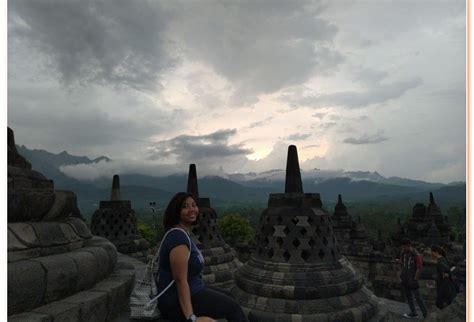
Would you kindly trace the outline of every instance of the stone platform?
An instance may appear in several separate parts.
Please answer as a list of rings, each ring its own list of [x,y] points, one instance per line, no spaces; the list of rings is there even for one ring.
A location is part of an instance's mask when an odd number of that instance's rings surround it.
[[[62,299],[20,314],[9,316],[7,321],[22,322],[43,322],[84,321],[90,322],[101,321],[113,321],[120,313],[124,308],[128,307],[129,297],[135,278],[135,267],[130,264],[126,256],[119,254],[117,263],[113,272],[104,279],[97,283],[91,288]]]

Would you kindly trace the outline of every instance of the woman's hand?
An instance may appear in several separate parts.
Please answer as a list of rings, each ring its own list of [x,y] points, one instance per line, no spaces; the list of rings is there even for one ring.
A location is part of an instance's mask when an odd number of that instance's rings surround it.
[[[199,317],[195,320],[198,322],[216,322],[216,320],[212,319],[213,318],[202,316],[204,317]]]

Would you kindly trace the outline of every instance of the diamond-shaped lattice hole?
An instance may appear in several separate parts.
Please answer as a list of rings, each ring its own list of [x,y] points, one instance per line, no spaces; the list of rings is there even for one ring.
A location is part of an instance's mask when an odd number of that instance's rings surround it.
[[[301,229],[300,228],[300,232],[304,237],[306,235],[307,231],[304,227]]]
[[[214,239],[213,238],[213,236],[211,233],[208,238],[210,240]]]
[[[329,241],[325,238],[327,237],[323,237],[322,241],[325,246],[327,246],[328,242]]]
[[[319,254],[318,252],[318,256],[322,259],[324,258],[325,254],[323,250],[324,249],[320,249]]]
[[[320,218],[320,222],[323,223],[325,222],[324,218],[322,215]]]
[[[317,235],[321,235],[321,231],[319,226],[318,226],[315,231],[315,232]]]
[[[276,241],[279,246],[281,247],[283,244],[283,238],[281,237],[277,237]]]
[[[281,224],[283,220],[281,216],[278,216],[277,219],[278,224]]]
[[[267,252],[267,256],[270,258],[272,258],[274,254],[274,253],[273,249],[269,249]]]
[[[287,236],[290,231],[288,227],[286,226],[283,231]]]
[[[297,247],[302,243],[296,238],[295,238],[292,243],[295,247],[295,248],[299,248]]]
[[[207,224],[211,225],[209,224],[211,224],[211,220],[209,220],[211,219],[207,220]]]
[[[302,257],[304,261],[308,261],[309,257],[310,259],[311,252],[308,250],[303,250],[301,253],[301,257]]]
[[[286,262],[288,262],[291,256],[289,252],[287,251],[285,251],[282,255]]]
[[[271,226],[271,235],[273,235],[274,234],[276,230],[275,230],[274,226]]]
[[[313,238],[310,238],[309,242],[307,243],[309,244],[311,248],[313,248],[315,244],[315,242]]]
[[[331,254],[334,259],[335,259],[335,253],[333,249],[331,247]]]
[[[299,220],[296,216],[292,218],[292,222],[296,225],[299,221]]]
[[[269,239],[266,237],[263,242],[264,242],[264,244],[266,247],[269,243]]]

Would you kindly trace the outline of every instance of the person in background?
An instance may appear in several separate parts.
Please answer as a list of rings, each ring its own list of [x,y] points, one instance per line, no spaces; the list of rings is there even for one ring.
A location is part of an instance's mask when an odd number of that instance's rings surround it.
[[[422,257],[414,248],[410,240],[405,238],[401,242],[401,252],[400,256],[401,272],[401,276],[400,274],[402,288],[405,292],[410,310],[410,312],[403,315],[404,318],[413,319],[420,317],[417,313],[413,297],[415,299],[425,319],[428,315],[426,306],[419,290],[419,282],[418,282],[421,272],[423,264]]]
[[[451,278],[451,270],[450,266],[446,257],[446,253],[444,249],[438,245],[432,245],[431,248],[432,257],[436,260],[436,288],[437,292],[436,305],[441,310],[452,302],[455,296],[455,288],[454,283]]]
[[[173,279],[175,283],[159,297],[158,307],[164,318],[179,322],[211,322],[215,319],[226,319],[230,322],[238,322],[245,321],[245,317],[241,308],[235,300],[214,288],[208,288],[204,283],[201,275],[204,267],[204,259],[200,251],[192,241],[190,250],[190,228],[197,221],[199,212],[195,197],[191,193],[179,192],[171,200],[166,208],[163,220],[165,231],[170,231],[161,246],[159,257],[159,277],[157,283],[158,292],[163,291]]]

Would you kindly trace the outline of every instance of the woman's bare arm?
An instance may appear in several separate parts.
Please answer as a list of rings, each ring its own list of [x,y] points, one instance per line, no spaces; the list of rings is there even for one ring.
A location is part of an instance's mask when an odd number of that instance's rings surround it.
[[[183,245],[179,245],[171,250],[170,255],[170,262],[172,274],[175,281],[178,294],[179,302],[184,316],[187,318],[193,313],[190,290],[189,285],[187,279],[189,250],[187,246]]]

